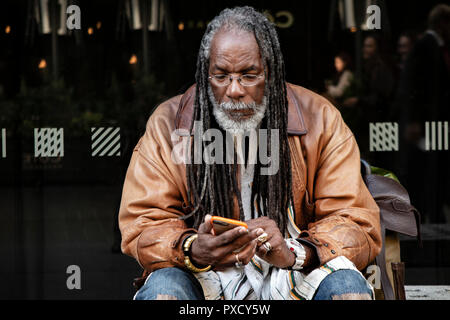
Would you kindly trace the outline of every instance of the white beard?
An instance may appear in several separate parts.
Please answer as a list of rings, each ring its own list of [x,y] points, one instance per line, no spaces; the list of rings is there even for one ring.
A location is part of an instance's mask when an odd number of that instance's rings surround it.
[[[222,129],[229,132],[233,134],[233,135],[248,131],[257,129],[265,115],[267,107],[267,100],[265,95],[261,104],[256,104],[255,102],[248,104],[240,102],[236,103],[231,102],[227,102],[217,103],[211,88],[208,88],[208,92],[210,100],[213,105],[213,113],[217,122]],[[227,114],[226,110],[240,110],[242,109],[250,109],[254,110],[254,115],[247,119],[237,120],[232,118]]]

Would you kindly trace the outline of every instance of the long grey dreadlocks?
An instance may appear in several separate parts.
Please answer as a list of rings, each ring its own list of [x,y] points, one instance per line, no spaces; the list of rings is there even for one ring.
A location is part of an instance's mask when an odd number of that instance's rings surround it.
[[[210,128],[217,126],[212,111],[212,103],[208,95],[209,57],[212,39],[218,30],[239,30],[253,33],[259,46],[266,74],[265,91],[268,106],[261,127],[268,129],[268,150],[272,150],[270,144],[271,139],[270,135],[271,129],[279,129],[279,171],[273,175],[260,175],[261,166],[259,162],[255,166],[251,198],[251,212],[255,219],[255,199],[257,204],[258,216],[264,215],[276,221],[281,231],[285,231],[287,226],[287,210],[289,203],[292,199],[292,185],[290,155],[287,132],[287,117],[288,107],[286,91],[284,63],[275,27],[264,15],[247,6],[224,10],[210,22],[201,42],[197,63],[196,80],[196,91],[191,132],[195,121],[200,121],[203,127],[203,132]],[[244,219],[241,197],[236,179],[236,161],[231,164],[194,164],[194,142],[191,147],[191,164],[188,163],[186,172],[190,205],[194,210],[184,218],[194,217],[193,227],[197,229],[206,214],[212,214],[232,218],[236,199],[240,214],[240,220]]]

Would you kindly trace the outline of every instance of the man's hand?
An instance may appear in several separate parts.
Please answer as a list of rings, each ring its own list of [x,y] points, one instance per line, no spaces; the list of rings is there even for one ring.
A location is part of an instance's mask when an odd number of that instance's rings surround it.
[[[222,270],[230,266],[234,266],[237,261],[236,254],[240,262],[245,265],[250,262],[251,258],[255,255],[257,246],[256,238],[264,232],[261,228],[256,227],[249,231],[243,227],[237,227],[216,236],[212,234],[211,216],[206,214],[205,221],[199,226],[198,233],[198,238],[192,243],[191,250],[191,261],[198,266],[203,266],[212,265],[217,270]]]
[[[280,268],[285,268],[289,267],[293,265],[295,261],[295,255],[291,252],[287,246],[285,241],[275,221],[267,217],[262,217],[246,221],[250,231],[258,229],[263,229],[266,234],[267,232],[267,240],[264,242],[269,242],[272,249],[268,252],[263,245],[263,243],[257,242],[257,249],[256,253],[258,256],[274,266]]]

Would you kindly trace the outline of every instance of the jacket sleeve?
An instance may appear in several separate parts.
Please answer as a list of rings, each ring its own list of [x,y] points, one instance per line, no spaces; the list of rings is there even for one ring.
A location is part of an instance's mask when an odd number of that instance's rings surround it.
[[[325,133],[318,142],[319,148],[318,164],[313,177],[314,181],[314,188],[312,200],[314,208],[314,221],[308,225],[308,229],[300,234],[300,242],[306,242],[315,248],[321,265],[338,256],[345,256],[354,263],[357,268],[361,270],[374,260],[380,251],[382,243],[380,230],[379,209],[363,181],[360,172],[360,154],[355,138],[340,116],[335,116],[330,123],[325,124]]]
[[[155,113],[149,120],[145,134],[138,143],[133,152],[124,183],[119,214],[119,225],[122,237],[121,250],[126,254],[135,258],[144,269],[150,272],[157,269],[175,266],[184,267],[184,257],[182,249],[182,243],[185,237],[197,231],[193,229],[188,229],[183,220],[177,219],[184,214],[182,209],[184,188],[179,166],[171,160],[171,151],[170,130],[166,119]]]

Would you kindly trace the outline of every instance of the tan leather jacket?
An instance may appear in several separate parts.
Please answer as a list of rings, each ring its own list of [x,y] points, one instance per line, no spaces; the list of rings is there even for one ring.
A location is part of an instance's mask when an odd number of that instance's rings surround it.
[[[381,248],[379,209],[361,178],[359,149],[352,133],[343,121],[338,111],[324,98],[304,88],[287,84],[289,108],[288,121],[289,143],[292,159],[292,169],[295,215],[295,223],[302,232],[299,238],[315,246],[321,265],[340,255],[346,256],[361,270],[374,260]],[[147,272],[170,266],[184,267],[184,257],[181,246],[183,238],[196,231],[187,227],[184,221],[177,218],[187,213],[187,190],[185,165],[173,163],[171,153],[175,144],[171,138],[175,129],[189,129],[192,117],[193,100],[195,92],[193,87],[184,94],[170,99],[159,106],[148,120],[146,131],[135,147],[125,179],[119,216],[119,224],[122,236],[122,251],[135,258]]]

